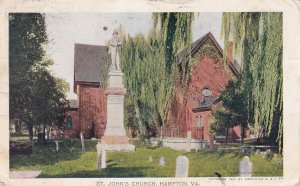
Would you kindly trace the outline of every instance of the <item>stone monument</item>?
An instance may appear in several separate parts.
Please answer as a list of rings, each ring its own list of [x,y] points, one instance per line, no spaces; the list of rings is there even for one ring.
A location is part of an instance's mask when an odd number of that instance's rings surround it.
[[[96,144],[97,154],[97,165],[96,163],[97,167],[97,170],[101,170],[101,166],[102,154],[101,155],[102,151],[102,145],[99,141],[97,145]]]
[[[178,156],[176,159],[176,168],[175,177],[188,177],[189,166],[189,162],[187,157],[185,156]]]
[[[252,163],[249,158],[250,157],[246,156],[240,161],[239,173],[240,171],[240,177],[252,177]]]
[[[165,158],[162,156],[159,161],[159,166],[165,166]]]
[[[111,55],[111,59],[112,61],[110,69],[108,76],[108,85],[106,89],[105,93],[107,97],[107,123],[104,135],[101,139],[101,143],[105,146],[103,147],[108,151],[134,151],[136,146],[129,144],[129,140],[126,134],[123,121],[124,121],[124,95],[126,94],[126,90],[123,84],[123,74],[120,68],[120,60],[119,51],[120,53],[121,40],[118,35],[118,31],[115,29],[112,39],[110,39],[108,43],[109,51]]]

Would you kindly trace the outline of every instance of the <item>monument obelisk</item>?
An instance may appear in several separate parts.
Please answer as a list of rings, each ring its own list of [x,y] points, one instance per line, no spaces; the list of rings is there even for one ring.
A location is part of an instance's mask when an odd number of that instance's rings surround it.
[[[101,143],[103,144],[106,150],[111,151],[134,151],[136,146],[129,144],[129,140],[126,134],[123,121],[124,121],[124,97],[126,93],[126,89],[124,88],[123,81],[123,74],[120,68],[120,56],[119,56],[121,44],[121,40],[117,30],[115,30],[112,38],[108,41],[109,52],[111,55],[111,59],[112,63],[108,75],[108,84],[105,93],[107,97],[107,123],[104,135],[101,139]]]

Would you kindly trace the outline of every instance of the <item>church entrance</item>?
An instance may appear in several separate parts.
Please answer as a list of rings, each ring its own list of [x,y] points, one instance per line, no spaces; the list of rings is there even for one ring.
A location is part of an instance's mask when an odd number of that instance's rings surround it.
[[[90,138],[96,138],[95,131],[95,123],[92,123],[92,125],[90,131],[90,136],[89,134]]]

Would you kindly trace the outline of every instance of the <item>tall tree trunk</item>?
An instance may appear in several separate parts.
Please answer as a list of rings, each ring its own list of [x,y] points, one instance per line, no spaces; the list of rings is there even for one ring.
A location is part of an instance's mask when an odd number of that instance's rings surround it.
[[[48,141],[50,137],[49,132],[50,134],[50,129],[51,128],[47,127],[47,139]]]
[[[259,129],[258,136],[256,143],[259,144],[260,144],[260,141],[263,136],[264,130],[264,128],[260,130]]]
[[[140,114],[139,109],[137,104],[135,104],[135,110],[136,114],[135,116],[137,120],[138,125],[140,133],[140,137],[141,135],[143,139],[144,138],[146,134],[145,128],[142,123],[140,116]]]
[[[38,135],[38,143],[41,144],[45,145],[45,124],[42,124],[42,129],[43,130],[39,130]],[[40,127],[38,128],[41,129]],[[40,126],[41,126],[40,124],[39,127]]]
[[[227,146],[228,138],[228,132],[229,128],[227,126],[226,131],[226,136],[225,143]]]
[[[32,124],[28,124],[29,134],[29,138],[30,142],[33,142],[33,128]]]
[[[246,126],[242,125],[241,139],[241,144],[244,144],[244,139],[245,127]]]
[[[20,119],[17,119],[15,123],[15,130],[17,131],[14,131],[18,134],[22,134],[22,121],[21,123]]]
[[[47,144],[46,143],[45,134],[46,134],[45,129],[45,124],[42,124],[43,129],[42,132],[43,136],[42,134],[42,140],[41,140],[43,145]]]

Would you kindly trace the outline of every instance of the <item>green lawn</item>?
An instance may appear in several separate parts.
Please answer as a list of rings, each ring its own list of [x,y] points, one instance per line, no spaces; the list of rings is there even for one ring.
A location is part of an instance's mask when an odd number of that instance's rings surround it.
[[[211,152],[204,150],[197,152],[174,151],[172,149],[160,147],[155,148],[151,147],[138,147],[135,152],[107,152],[107,168],[99,172],[96,169],[96,147],[97,141],[86,140],[86,152],[81,152],[81,148],[80,141],[77,139],[72,142],[71,140],[65,140],[61,147],[60,152],[55,152],[55,143],[50,143],[45,146],[41,146],[35,145],[33,149],[33,154],[29,156],[15,155],[10,155],[10,170],[41,170],[42,174],[38,177],[173,177],[175,173],[176,156],[185,155],[189,158],[189,176],[194,177],[215,176],[213,172],[217,172],[224,176],[238,176],[239,161],[244,156],[233,152],[228,152],[221,156],[216,152]],[[260,154],[250,155],[253,166],[253,176],[282,176],[282,167],[278,168],[278,163],[276,155],[270,160],[264,159]],[[162,167],[158,165],[161,156],[165,156],[166,165]],[[153,162],[148,162],[149,155],[153,157]],[[70,147],[75,147],[72,153]]]

